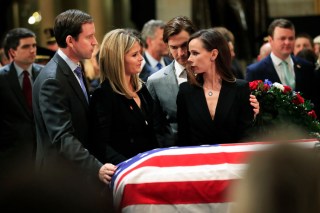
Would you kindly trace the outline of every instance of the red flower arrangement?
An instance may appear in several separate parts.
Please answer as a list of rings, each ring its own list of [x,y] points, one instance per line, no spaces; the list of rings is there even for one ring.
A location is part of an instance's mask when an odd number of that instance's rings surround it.
[[[317,119],[317,115],[313,109],[313,105],[310,100],[304,99],[301,93],[293,91],[290,86],[285,86],[279,83],[273,83],[267,80],[264,82],[260,80],[256,80],[249,83],[250,88],[252,94],[256,96],[259,101],[260,105],[260,112],[257,117],[256,124],[260,132],[267,133],[271,129],[268,127],[274,127],[279,124],[294,125],[298,126],[312,135],[318,137],[320,132],[320,124]]]

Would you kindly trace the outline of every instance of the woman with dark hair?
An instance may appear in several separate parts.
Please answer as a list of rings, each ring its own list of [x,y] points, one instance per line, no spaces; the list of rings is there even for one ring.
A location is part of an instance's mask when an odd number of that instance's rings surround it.
[[[182,146],[189,145],[195,145],[239,142],[239,141],[247,138],[247,131],[251,126],[254,118],[252,108],[248,99],[250,92],[248,82],[236,78],[231,70],[231,56],[229,47],[227,42],[219,31],[214,29],[209,29],[205,30],[201,30],[191,35],[188,44],[190,55],[188,59],[188,71],[189,82],[181,84],[177,98],[178,141],[178,145]]]

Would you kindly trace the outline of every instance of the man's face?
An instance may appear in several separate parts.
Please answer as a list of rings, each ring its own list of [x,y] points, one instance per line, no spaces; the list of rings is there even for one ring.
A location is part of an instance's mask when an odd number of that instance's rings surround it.
[[[312,44],[311,43],[309,39],[304,37],[300,37],[296,39],[294,45],[294,52],[293,50],[294,55],[298,55],[296,54],[303,49],[308,49],[313,50]]]
[[[9,51],[10,55],[12,56],[14,61],[21,67],[24,68],[28,67],[33,63],[34,63],[36,56],[36,51],[37,49],[36,45],[36,41],[35,37],[29,37],[27,38],[23,38],[19,40],[19,44],[15,50],[11,48]]]
[[[168,44],[169,50],[173,58],[181,65],[185,67],[187,64],[189,55],[188,52],[188,41],[190,36],[189,33],[183,30],[179,34],[169,37],[168,42]]]
[[[157,28],[155,33],[155,37],[148,40],[148,49],[150,48],[154,49],[150,51],[154,52],[152,51],[156,52],[159,57],[161,57],[167,55],[168,55],[168,49],[166,44],[164,43],[163,38],[163,32],[164,30],[160,28]]]
[[[94,49],[95,45],[98,45],[97,41],[95,37],[95,28],[94,23],[86,23],[82,25],[82,32],[78,35],[78,39],[72,38],[72,43],[71,47],[73,55],[74,56],[76,61],[79,61],[83,59],[90,59],[92,56]]]
[[[291,29],[276,27],[274,31],[274,33],[273,37],[269,37],[269,41],[272,48],[272,52],[278,57],[282,59],[286,59],[293,51],[295,39],[295,31]]]

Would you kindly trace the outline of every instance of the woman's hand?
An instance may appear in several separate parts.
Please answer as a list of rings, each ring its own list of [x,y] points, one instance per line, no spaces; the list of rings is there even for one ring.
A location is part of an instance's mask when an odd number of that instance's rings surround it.
[[[260,110],[260,106],[258,100],[257,101],[256,96],[252,95],[250,95],[250,99],[249,97],[250,103],[253,107],[254,115],[254,119],[255,119],[257,115],[258,115]]]

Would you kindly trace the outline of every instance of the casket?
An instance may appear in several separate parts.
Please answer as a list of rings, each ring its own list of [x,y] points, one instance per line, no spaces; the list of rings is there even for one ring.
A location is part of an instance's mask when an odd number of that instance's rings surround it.
[[[227,213],[232,205],[232,200],[226,195],[233,181],[237,180],[241,178],[246,168],[248,160],[252,154],[266,149],[275,144],[267,142],[250,142],[248,143],[226,144],[195,146],[191,147],[174,147],[157,149],[142,153],[118,165],[118,169],[112,179],[111,183],[115,208],[120,212],[131,212],[141,213],[150,212],[154,213],[189,212],[203,213],[204,212]],[[317,144],[318,140],[314,139],[305,139],[289,142],[294,144],[312,148]]]

